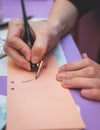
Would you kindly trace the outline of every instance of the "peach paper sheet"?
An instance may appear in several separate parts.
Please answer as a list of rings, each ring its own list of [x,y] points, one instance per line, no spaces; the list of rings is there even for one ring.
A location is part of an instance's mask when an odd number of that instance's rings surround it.
[[[44,68],[41,73],[38,79],[36,80],[32,80],[28,82],[23,82],[28,80],[33,79],[33,72],[29,72],[25,70],[22,69],[14,64],[10,58],[9,57],[8,64],[8,73],[7,102],[7,130],[60,130],[81,129],[85,127],[84,123],[79,112],[77,111],[76,106],[69,91],[69,90],[62,88],[60,83],[55,79],[58,68],[57,62],[55,57],[53,56],[48,56],[47,60],[48,64],[47,68]]]

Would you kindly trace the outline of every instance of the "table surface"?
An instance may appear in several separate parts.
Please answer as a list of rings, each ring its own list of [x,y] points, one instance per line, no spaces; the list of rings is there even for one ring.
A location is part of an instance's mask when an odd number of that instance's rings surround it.
[[[82,98],[80,94],[79,90],[70,90],[71,93],[74,99],[76,104],[80,106],[80,108],[81,114],[86,125],[86,130],[100,130],[100,114],[98,114],[100,110],[100,102],[92,101]],[[47,18],[51,7],[53,2],[52,0],[25,0],[26,8],[27,6],[27,15],[34,15],[35,18]],[[6,18],[13,18],[22,17],[22,13],[21,9],[20,0],[2,0],[2,9],[3,17]],[[65,44],[67,39],[66,36],[65,38],[61,40],[63,50],[66,58],[68,62],[72,62],[80,59],[81,57],[79,51],[74,43]],[[2,81],[2,85],[0,83],[0,86],[8,86],[7,85],[7,77],[5,76],[0,76],[0,81]],[[5,95],[6,95],[6,88],[0,88],[0,94]]]

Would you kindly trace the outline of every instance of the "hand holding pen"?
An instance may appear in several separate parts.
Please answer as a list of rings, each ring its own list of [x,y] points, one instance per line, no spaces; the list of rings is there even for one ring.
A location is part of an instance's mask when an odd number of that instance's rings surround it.
[[[25,32],[24,36],[25,34],[24,39],[26,40],[24,40],[26,44],[30,47],[31,50],[33,45],[34,45],[35,39],[35,34],[31,28],[30,27],[27,20],[26,12],[24,2],[24,0],[21,0],[21,3],[23,15],[24,26],[25,30]],[[35,79],[37,79],[39,75],[43,65],[43,61],[41,61],[35,64],[30,61],[30,66],[31,70],[36,72]]]
[[[59,39],[59,37],[57,33],[56,28],[45,20],[38,21],[32,22],[34,21],[28,21],[29,25],[30,25],[29,28],[31,28],[33,31],[34,29],[35,37],[36,35],[34,44],[31,49],[25,42],[24,40],[25,32],[24,23],[22,19],[17,19],[19,18],[10,20],[8,27],[8,32],[6,42],[4,48],[5,51],[8,56],[10,56],[13,61],[19,66],[27,70],[31,70],[30,65],[30,61],[32,61],[32,63],[39,63],[40,60],[44,58],[45,54],[53,48],[57,43]],[[32,5],[33,7],[35,6],[33,5]]]

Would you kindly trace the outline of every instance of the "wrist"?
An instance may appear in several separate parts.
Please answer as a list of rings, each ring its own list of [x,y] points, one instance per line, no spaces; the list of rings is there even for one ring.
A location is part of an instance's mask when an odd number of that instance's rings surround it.
[[[59,21],[61,20],[55,19],[48,18],[47,22],[50,27],[51,25],[52,31],[53,29],[56,33],[56,36],[60,36],[61,37],[64,30],[64,24],[61,23],[63,22]]]

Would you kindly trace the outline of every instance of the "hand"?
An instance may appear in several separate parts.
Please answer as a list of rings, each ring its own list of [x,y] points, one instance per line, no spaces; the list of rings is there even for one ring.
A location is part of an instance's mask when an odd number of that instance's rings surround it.
[[[42,21],[38,22],[31,22],[30,24],[35,33],[36,37],[36,39],[34,43],[34,46],[32,48],[32,57],[31,61],[34,63],[36,63],[40,61],[45,55],[47,53],[53,49],[56,45],[61,37],[61,35],[62,34],[58,33],[58,30],[56,26],[47,22],[48,21]]]
[[[45,21],[43,22],[30,22],[31,29],[33,29],[35,33],[36,37],[32,50],[31,51],[27,44],[23,41],[24,33],[24,28],[23,21],[20,19],[14,19],[10,21],[8,30],[8,34],[4,48],[5,52],[13,59],[16,64],[28,70],[30,70],[30,60],[34,63],[38,63],[44,56],[44,55],[54,47],[59,39],[58,35],[57,34],[56,29]]]
[[[9,24],[8,30],[8,34],[4,48],[5,52],[13,59],[16,64],[28,70],[30,70],[30,64],[29,62],[31,58],[31,51],[27,44],[25,44],[23,40],[22,40],[24,36],[24,27],[23,23],[24,24],[22,20],[20,19],[14,19],[10,21]]]
[[[57,80],[61,82],[63,87],[66,88],[81,88],[81,95],[86,98],[89,99],[95,100],[99,100],[100,102],[100,65],[95,62],[89,58],[88,58],[87,54],[83,54],[82,57],[83,59],[79,61],[71,63],[69,63],[59,68],[58,73],[56,79],[57,77]]]

